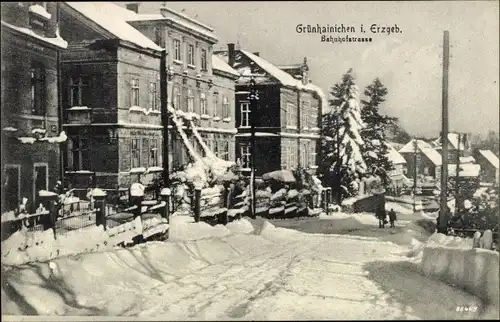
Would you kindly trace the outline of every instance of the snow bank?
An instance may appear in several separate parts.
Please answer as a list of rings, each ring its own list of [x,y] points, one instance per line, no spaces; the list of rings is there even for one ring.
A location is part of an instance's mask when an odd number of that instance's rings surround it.
[[[249,234],[253,232],[254,230],[253,226],[248,220],[244,219],[239,219],[241,220],[236,220],[231,222],[226,225],[226,228],[230,230],[232,233],[237,234]]]
[[[230,235],[231,231],[223,225],[210,226],[209,224],[202,222],[194,223],[194,218],[185,216],[174,216],[170,218],[169,236],[169,240],[174,241],[190,241],[208,238],[219,237],[224,237]]]
[[[421,266],[424,274],[437,277],[449,283],[457,285],[479,297],[487,303],[498,307],[499,299],[499,252],[476,248],[472,249],[465,249],[445,247],[438,245],[430,245],[424,248]],[[444,239],[445,236],[439,238]]]

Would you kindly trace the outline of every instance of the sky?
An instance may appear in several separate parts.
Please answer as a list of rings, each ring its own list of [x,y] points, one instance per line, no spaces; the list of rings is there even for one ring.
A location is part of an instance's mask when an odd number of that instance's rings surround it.
[[[397,117],[405,129],[412,135],[425,136],[438,136],[441,129],[443,32],[448,29],[450,36],[449,109],[449,129],[455,131],[484,134],[490,130],[499,130],[499,3],[495,1],[481,1],[347,2],[283,1],[269,2],[247,1],[219,2],[181,2],[169,1],[168,6],[213,27],[219,40],[214,49],[227,48],[227,43],[239,43],[242,49],[254,52],[260,52],[260,56],[277,65],[300,63],[306,56],[310,69],[310,78],[326,92],[341,79],[343,73],[352,67],[361,91],[378,76],[388,90],[387,99],[380,108],[383,113]],[[321,42],[321,34],[296,33],[297,24],[310,25],[342,24],[355,26],[356,32],[350,36],[372,36],[372,43],[340,43]],[[359,30],[362,23],[367,31],[372,24],[383,26],[398,26],[402,32],[389,34],[372,34],[369,30],[363,35]],[[139,13],[158,13],[161,2],[142,2]],[[342,34],[329,33],[333,36],[346,36]]]

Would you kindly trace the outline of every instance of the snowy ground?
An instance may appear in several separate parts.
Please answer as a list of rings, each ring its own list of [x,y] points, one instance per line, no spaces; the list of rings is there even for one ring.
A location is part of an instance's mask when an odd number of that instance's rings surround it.
[[[2,314],[83,315],[108,315],[150,317],[168,320],[205,320],[348,319],[454,319],[478,318],[482,307],[479,299],[444,283],[421,275],[415,261],[406,257],[409,245],[403,245],[404,238],[396,238],[399,244],[379,238],[336,234],[313,234],[275,227],[260,218],[251,222],[244,220],[230,224],[228,229],[218,226],[211,235],[212,228],[200,223],[190,226],[200,238],[194,240],[187,231],[174,231],[176,224],[171,225],[171,239],[166,242],[153,242],[126,249],[66,257],[44,263],[34,263],[26,266],[4,268],[2,283]],[[368,216],[356,215],[356,221],[369,227],[373,220]],[[457,312],[457,307],[478,307],[477,312]],[[323,224],[338,222],[343,218],[315,219]],[[390,235],[388,228],[380,230]]]

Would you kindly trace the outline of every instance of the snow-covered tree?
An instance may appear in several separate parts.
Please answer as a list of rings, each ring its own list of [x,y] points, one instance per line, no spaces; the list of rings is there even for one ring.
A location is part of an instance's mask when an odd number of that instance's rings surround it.
[[[382,83],[378,77],[370,85],[366,87],[364,93],[368,100],[361,100],[363,106],[361,112],[361,118],[365,126],[360,133],[364,143],[361,149],[363,157],[367,167],[367,172],[380,177],[385,186],[389,181],[388,172],[394,168],[387,156],[389,148],[385,138],[385,134],[388,125],[392,124],[394,119],[385,115],[381,115],[379,111],[379,105],[385,101],[384,97],[386,96],[388,92],[386,87]]]
[[[352,72],[351,68],[347,73],[343,75],[342,80],[331,88],[329,104],[332,110],[323,116],[322,122],[321,159],[318,171],[322,176],[324,185],[332,187],[332,191],[337,197],[339,203],[345,198],[356,194],[359,188],[359,182],[366,170],[366,165],[363,159],[360,148],[364,144],[359,131],[363,128],[359,97],[359,90],[354,82],[355,78]]]

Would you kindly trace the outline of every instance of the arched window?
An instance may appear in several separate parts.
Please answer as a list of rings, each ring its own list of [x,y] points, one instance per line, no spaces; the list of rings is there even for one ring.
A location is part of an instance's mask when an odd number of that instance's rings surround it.
[[[41,64],[37,63],[33,63],[31,67],[31,103],[32,113],[36,115],[45,115],[46,111],[45,93],[46,89],[45,73],[45,69]]]

